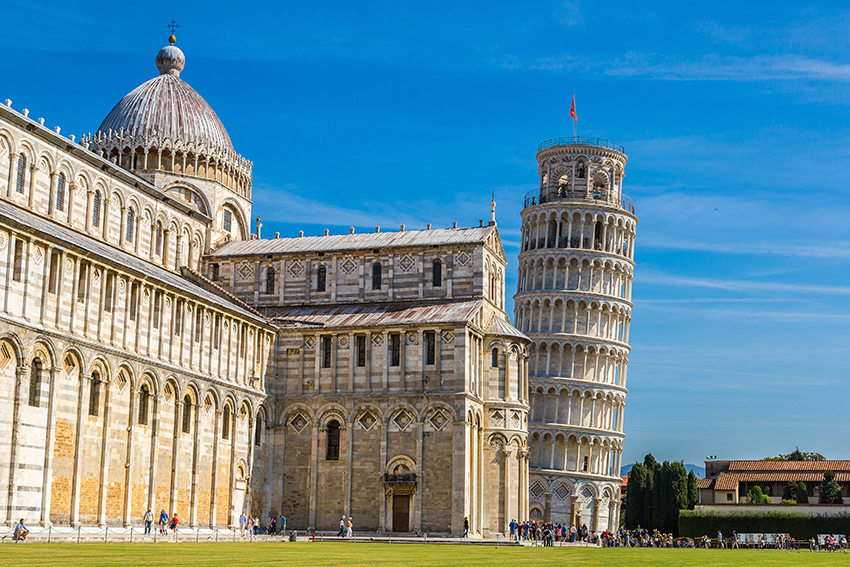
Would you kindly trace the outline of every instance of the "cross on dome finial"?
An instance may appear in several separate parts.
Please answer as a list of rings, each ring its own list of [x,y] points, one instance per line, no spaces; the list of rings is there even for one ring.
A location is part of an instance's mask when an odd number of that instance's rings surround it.
[[[180,27],[178,23],[173,19],[170,24],[167,25],[167,28],[172,32],[168,40],[171,45],[172,45],[176,42],[176,38],[174,34],[176,30]]]

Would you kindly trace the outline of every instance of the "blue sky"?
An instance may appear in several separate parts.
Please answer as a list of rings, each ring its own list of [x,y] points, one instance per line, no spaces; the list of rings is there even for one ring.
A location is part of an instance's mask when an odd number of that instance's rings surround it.
[[[515,290],[521,198],[537,184],[535,151],[543,139],[570,134],[569,100],[576,91],[579,134],[612,139],[624,145],[629,158],[623,190],[635,200],[639,222],[624,463],[651,451],[658,459],[759,458],[799,448],[839,459],[850,455],[846,401],[850,291],[849,159],[850,13],[843,4],[760,3],[558,2],[491,3],[305,2],[235,5],[221,2],[148,3],[0,1],[3,20],[0,96],[67,133],[91,133],[122,96],[157,73],[153,59],[168,37],[167,22],[178,20],[177,44],[188,58],[182,77],[207,99],[225,124],[238,151],[254,162],[254,213],[264,216],[264,235],[357,231],[406,227],[472,225],[488,217],[490,194],[495,190],[500,231],[510,260],[508,290]]]

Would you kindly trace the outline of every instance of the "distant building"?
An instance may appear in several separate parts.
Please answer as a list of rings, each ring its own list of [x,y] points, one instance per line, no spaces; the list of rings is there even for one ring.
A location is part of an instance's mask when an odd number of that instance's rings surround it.
[[[699,504],[730,503],[743,503],[751,489],[759,485],[765,495],[769,496],[774,503],[780,503],[784,492],[789,483],[805,482],[810,503],[816,504],[818,500],[818,487],[827,471],[833,471],[841,487],[841,493],[845,504],[850,503],[850,460],[800,461],[743,460],[745,461],[705,461],[706,477],[698,479]]]

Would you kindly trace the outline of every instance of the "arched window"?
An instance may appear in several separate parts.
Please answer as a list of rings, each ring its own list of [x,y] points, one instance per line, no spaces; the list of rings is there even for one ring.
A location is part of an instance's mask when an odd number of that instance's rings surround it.
[[[182,430],[183,433],[191,433],[192,406],[192,401],[191,397],[187,393],[183,400]]]
[[[155,255],[160,256],[162,248],[162,241],[163,231],[161,223],[157,221],[155,232]]]
[[[273,294],[275,291],[276,272],[273,266],[268,266],[266,274],[266,294]]]
[[[441,287],[442,283],[442,264],[441,260],[437,259],[433,261],[432,270],[432,287]]]
[[[492,357],[491,364],[492,367],[497,368],[499,367],[499,352],[498,348],[493,348],[491,354]]]
[[[60,173],[58,177],[57,184],[56,198],[55,205],[56,210],[63,211],[64,203],[64,195],[65,191],[66,179],[64,173]]]
[[[327,271],[325,266],[321,265],[318,269],[317,276],[317,292],[326,292],[326,279]]]
[[[100,221],[101,195],[99,191],[95,191],[93,197],[92,220],[92,226],[99,227]]]
[[[327,432],[327,439],[326,460],[339,460],[340,434],[340,425],[337,420],[333,420],[328,423]]]
[[[225,405],[223,415],[222,424],[221,439],[229,439],[230,434],[231,422],[232,413],[229,405]]]
[[[147,425],[148,421],[148,409],[150,393],[150,390],[147,384],[143,384],[140,389],[139,396],[138,419],[138,424],[143,425]]]
[[[257,447],[261,446],[262,435],[263,425],[263,419],[262,415],[258,413],[257,415],[254,434],[254,443]]]
[[[372,269],[372,290],[380,290],[382,285],[382,265],[378,262],[374,262]]]
[[[126,215],[126,230],[125,241],[132,243],[133,241],[135,214],[133,207],[128,207]]]
[[[29,405],[33,407],[39,407],[39,403],[41,391],[42,373],[42,362],[38,359],[34,359],[31,364],[31,369],[29,391]]]
[[[24,193],[24,182],[26,167],[27,159],[25,153],[20,153],[18,160],[17,170],[16,189],[17,193]]]
[[[89,399],[89,408],[88,412],[90,416],[99,416],[99,408],[101,384],[100,376],[98,372],[92,372],[91,385]]]

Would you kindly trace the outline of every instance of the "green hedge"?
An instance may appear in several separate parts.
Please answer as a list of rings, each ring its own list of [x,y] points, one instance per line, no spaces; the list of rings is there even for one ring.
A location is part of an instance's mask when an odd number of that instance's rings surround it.
[[[678,517],[679,537],[699,537],[705,535],[714,537],[720,530],[727,539],[733,531],[740,533],[787,533],[797,540],[808,540],[818,534],[850,534],[850,512],[834,516],[808,515],[792,512],[776,511],[754,512],[734,512],[723,515],[713,512],[681,510]]]

